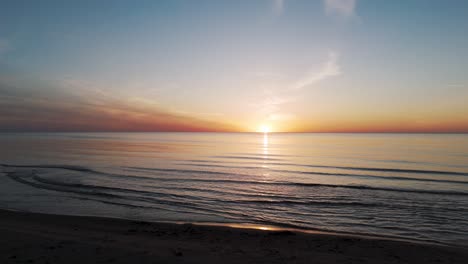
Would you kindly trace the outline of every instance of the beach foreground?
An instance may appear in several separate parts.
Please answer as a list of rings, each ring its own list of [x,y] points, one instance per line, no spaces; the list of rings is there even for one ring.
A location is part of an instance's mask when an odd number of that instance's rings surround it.
[[[206,226],[187,224],[150,223],[125,220],[90,217],[64,216],[6,211],[0,210],[0,263],[7,263],[400,263],[464,263],[468,257],[468,251],[461,248],[453,248],[431,245],[358,237],[324,234],[314,234],[286,231],[273,231],[235,228],[220,226]]]

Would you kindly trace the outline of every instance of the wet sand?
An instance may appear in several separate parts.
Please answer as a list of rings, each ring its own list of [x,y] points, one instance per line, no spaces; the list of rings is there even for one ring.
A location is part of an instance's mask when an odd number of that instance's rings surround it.
[[[465,263],[468,258],[468,249],[464,248],[448,247],[399,241],[327,234],[315,234],[287,231],[275,231],[233,228],[229,227],[186,224],[150,223],[125,220],[90,217],[64,216],[14,212],[0,210],[0,263],[224,263],[398,263]]]

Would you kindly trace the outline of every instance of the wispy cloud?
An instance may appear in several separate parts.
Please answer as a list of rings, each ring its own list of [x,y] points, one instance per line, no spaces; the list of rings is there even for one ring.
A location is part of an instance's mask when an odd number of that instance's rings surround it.
[[[189,117],[196,117],[209,119],[210,118],[216,118],[224,116],[224,114],[223,113],[211,112],[201,112],[187,111],[183,110],[171,109],[171,112],[177,114]]]
[[[285,0],[273,0],[273,10],[275,14],[279,15],[283,13],[284,9],[284,4]]]
[[[260,119],[264,122],[270,123],[271,122],[282,122],[290,120],[295,118],[295,114],[285,113],[281,110],[285,105],[296,101],[295,97],[290,96],[279,93],[269,92],[266,98],[259,103],[252,104],[257,108],[257,112],[260,116]]]
[[[295,101],[295,98],[290,96],[285,96],[271,95],[267,97],[259,104],[254,104],[259,106],[259,111],[262,115],[269,116],[279,111],[281,105]]]
[[[297,90],[302,89],[305,87],[310,86],[328,78],[340,75],[341,71],[340,67],[338,63],[339,55],[332,51],[330,51],[326,61],[318,71],[312,71],[294,84],[291,88],[293,90]]]
[[[258,108],[257,113],[260,114],[265,122],[282,122],[294,119],[295,115],[292,113],[286,113],[283,111],[286,104],[291,104],[298,100],[298,95],[292,95],[293,93],[302,90],[306,87],[314,85],[329,78],[340,75],[341,71],[339,64],[339,56],[336,52],[330,51],[327,55],[326,59],[320,67],[314,69],[297,81],[292,83],[287,89],[282,89],[274,91],[270,90],[264,90],[264,99],[257,103],[253,104]]]
[[[285,121],[293,119],[297,118],[296,117],[296,116],[292,114],[280,113],[277,113],[269,115],[267,120],[272,121]]]
[[[345,17],[350,17],[354,16],[355,12],[355,9],[357,0],[324,0],[325,12],[329,15],[339,15]]]
[[[33,89],[23,86],[28,84],[17,81],[17,85],[11,84],[5,84],[0,80],[0,131],[238,131],[239,129],[229,124],[209,120],[204,116],[193,116],[162,108],[152,101],[141,97],[118,98],[93,82],[83,81],[67,77],[62,80],[49,82],[50,87],[60,87],[60,89],[41,89],[32,94]]]

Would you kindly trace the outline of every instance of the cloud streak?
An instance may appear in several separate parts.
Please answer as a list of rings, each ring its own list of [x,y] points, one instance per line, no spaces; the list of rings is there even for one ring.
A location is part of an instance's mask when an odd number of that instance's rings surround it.
[[[299,90],[309,86],[311,86],[319,82],[332,77],[337,76],[341,74],[341,70],[338,62],[339,56],[337,53],[330,51],[327,58],[326,62],[324,63],[319,71],[313,71],[308,74],[294,84],[291,88],[293,90]]]
[[[275,113],[280,110],[280,106],[291,102],[295,101],[295,98],[291,97],[283,96],[278,96],[272,95],[267,97],[258,105],[259,109],[259,112],[263,115],[269,116],[270,115]]]
[[[316,84],[327,79],[341,74],[341,70],[339,64],[339,56],[336,52],[330,51],[325,62],[317,69],[312,70],[300,79],[292,84],[289,88],[282,91],[274,93],[270,92],[266,95],[265,99],[259,104],[257,104],[258,108],[258,113],[262,115],[265,121],[287,121],[295,118],[294,114],[285,113],[280,110],[287,104],[292,103],[297,100],[297,96],[287,95],[294,91],[299,91],[305,88]]]
[[[91,89],[81,94],[75,94],[65,91],[58,93],[56,89],[43,89],[37,94],[31,94],[29,87],[16,87],[0,82],[0,127],[0,131],[74,131],[78,132],[82,131],[141,132],[164,131],[186,131],[190,132],[213,131],[238,131],[239,129],[229,124],[207,120],[202,117],[189,116],[159,107],[150,100],[142,99],[138,101],[134,98],[126,99],[119,99],[111,96],[100,90],[93,93]],[[78,82],[74,82],[72,87],[76,87]]]
[[[325,11],[327,15],[338,15],[344,17],[351,17],[355,15],[355,9],[357,0],[324,0]]]

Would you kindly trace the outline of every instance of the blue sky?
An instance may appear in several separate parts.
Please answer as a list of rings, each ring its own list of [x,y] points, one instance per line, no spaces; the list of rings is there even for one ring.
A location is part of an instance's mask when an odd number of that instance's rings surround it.
[[[468,98],[468,15],[468,1],[291,0],[210,1],[163,0],[155,1],[2,1],[0,12],[0,108],[9,113],[0,118],[0,130],[112,130],[181,130],[194,131],[217,130],[254,131],[263,126],[270,126],[272,131],[400,131],[468,131],[468,111],[465,105]]]

